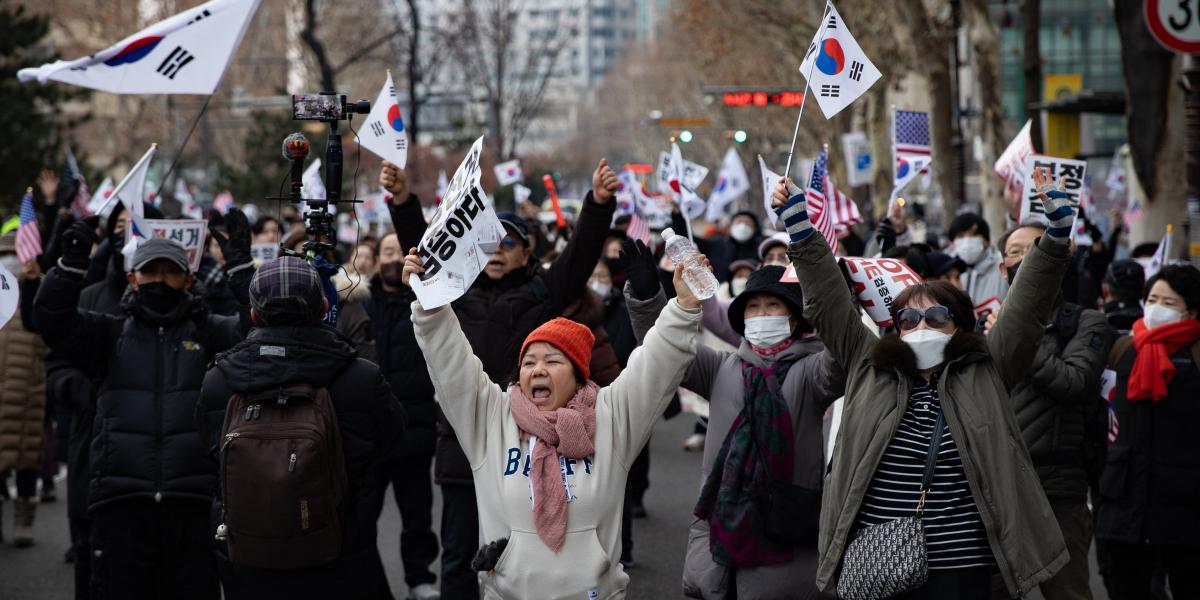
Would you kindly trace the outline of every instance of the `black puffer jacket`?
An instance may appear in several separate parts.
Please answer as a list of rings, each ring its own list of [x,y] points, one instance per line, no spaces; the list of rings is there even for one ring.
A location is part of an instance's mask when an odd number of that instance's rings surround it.
[[[378,475],[373,471],[384,457],[392,452],[404,428],[404,408],[398,403],[377,365],[358,356],[351,346],[332,329],[324,326],[258,328],[231,350],[219,356],[204,378],[202,398],[196,415],[207,456],[212,456],[210,477],[217,478],[216,456],[228,401],[234,393],[247,393],[301,382],[328,389],[334,404],[345,457],[349,501],[341,555],[334,563],[310,570],[281,572],[233,566],[232,575],[224,578],[227,589],[236,589],[239,597],[280,597],[303,598],[332,597],[359,598],[374,597],[382,583],[376,544],[376,496],[383,491],[374,485],[364,485]],[[260,352],[262,346],[281,347],[284,351]],[[214,498],[214,516],[220,515],[220,499]]]
[[[91,476],[90,465],[90,451],[97,387],[97,383],[86,373],[75,367],[58,353],[50,350],[46,359],[49,392],[53,397],[56,409],[70,416],[71,428],[68,437],[67,463],[68,467],[67,483],[68,507],[70,516],[77,518],[87,517],[87,493]],[[123,271],[111,270],[103,280],[85,287],[80,295],[79,310],[111,315],[115,317],[122,317],[121,299],[127,287]]]
[[[1102,313],[1070,303],[1060,303],[1056,308],[1036,351],[1035,359],[1023,379],[1011,392],[1014,411],[1024,440],[1047,497],[1052,500],[1084,501],[1087,497],[1088,487],[1086,445],[1099,391],[1100,375],[1104,369],[1111,340],[1109,327]]]
[[[1132,544],[1149,544],[1200,548],[1200,436],[1196,432],[1196,423],[1200,422],[1200,369],[1197,364],[1200,353],[1200,341],[1171,355],[1170,359],[1177,371],[1168,386],[1166,398],[1155,402],[1148,399],[1131,402],[1127,399],[1129,376],[1136,358],[1136,349],[1127,339],[1114,343],[1116,383],[1113,407],[1119,428],[1118,438],[1108,447],[1106,467],[1101,477],[1095,534],[1097,538]]]
[[[521,344],[533,329],[559,315],[587,290],[586,283],[600,257],[603,242],[608,233],[616,202],[597,204],[590,191],[584,202],[574,234],[563,251],[548,269],[542,269],[533,258],[526,268],[515,270],[497,281],[481,275],[462,298],[453,303],[453,308],[470,343],[484,370],[493,382],[506,384],[515,373]],[[472,484],[470,466],[447,422],[439,418],[435,476],[439,484]]]
[[[91,478],[88,494],[89,511],[110,502],[133,498],[210,500],[216,487],[213,462],[201,444],[193,415],[208,360],[242,339],[243,324],[238,317],[213,316],[190,294],[167,315],[156,313],[143,306],[135,292],[122,305],[124,317],[78,311],[81,279],[56,268],[47,274],[35,302],[37,320],[46,343],[79,368],[100,380],[90,452]],[[245,269],[235,279],[246,289],[250,275]]]

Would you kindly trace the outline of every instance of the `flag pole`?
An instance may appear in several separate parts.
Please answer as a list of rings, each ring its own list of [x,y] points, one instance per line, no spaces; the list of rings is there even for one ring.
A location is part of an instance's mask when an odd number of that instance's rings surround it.
[[[175,157],[168,170],[161,181],[155,193],[155,198],[161,198],[162,192],[178,164],[186,147],[196,128],[209,107],[212,97],[211,93],[206,99],[179,148]]]
[[[784,175],[785,180],[789,177],[801,120],[808,95],[813,70],[818,58],[814,58],[806,77],[806,81],[790,147]],[[832,5],[831,0],[827,0],[825,6],[821,22],[821,31],[818,39],[817,46],[814,51],[820,53],[828,28],[828,16]]]

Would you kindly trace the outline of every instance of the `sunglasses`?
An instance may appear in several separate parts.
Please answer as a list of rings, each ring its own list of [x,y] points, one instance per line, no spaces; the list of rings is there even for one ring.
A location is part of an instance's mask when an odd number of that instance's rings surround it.
[[[952,323],[953,319],[951,311],[946,306],[936,305],[923,310],[912,308],[903,308],[897,314],[897,322],[902,331],[912,330],[918,326],[923,318],[930,328],[939,329]]]

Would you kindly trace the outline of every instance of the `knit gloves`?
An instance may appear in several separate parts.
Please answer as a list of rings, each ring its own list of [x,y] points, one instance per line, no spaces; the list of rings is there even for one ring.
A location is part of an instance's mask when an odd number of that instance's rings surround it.
[[[809,220],[806,210],[807,205],[805,192],[789,181],[789,186],[787,190],[787,201],[783,206],[775,208],[776,213],[780,216],[793,243],[804,240],[815,231]],[[782,182],[775,192],[776,195],[782,195]]]
[[[1045,214],[1049,222],[1045,235],[1056,243],[1065,245],[1070,242],[1075,213],[1070,197],[1060,186],[1056,187],[1051,183],[1045,183],[1036,189],[1043,203]]]

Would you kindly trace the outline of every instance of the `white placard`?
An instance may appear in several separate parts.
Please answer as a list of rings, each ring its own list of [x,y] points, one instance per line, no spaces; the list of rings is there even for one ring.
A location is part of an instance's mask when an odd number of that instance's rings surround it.
[[[207,229],[207,221],[201,220],[149,219],[144,220],[148,230],[146,234],[150,237],[171,239],[182,245],[187,252],[191,273],[197,272],[204,253],[204,245]],[[133,254],[126,254],[125,267],[127,271],[132,270]],[[126,227],[126,243],[131,242],[132,228]]]
[[[19,305],[19,286],[16,276],[8,271],[1,263],[0,266],[0,327],[6,325],[16,312]]]
[[[1044,208],[1035,188],[1032,174],[1035,168],[1045,168],[1049,170],[1050,180],[1057,186],[1061,181],[1064,190],[1068,195],[1077,213],[1085,183],[1086,161],[1076,160],[1035,154],[1028,157],[1024,164],[1025,169],[1023,191],[1018,223],[1022,223],[1030,219],[1046,222]]]

